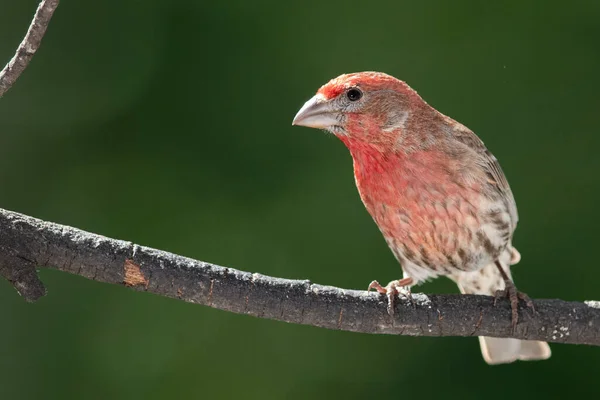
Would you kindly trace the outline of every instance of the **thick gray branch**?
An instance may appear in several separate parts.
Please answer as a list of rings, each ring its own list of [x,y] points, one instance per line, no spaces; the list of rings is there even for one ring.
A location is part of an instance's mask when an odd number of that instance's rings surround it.
[[[59,0],[42,0],[39,5],[27,32],[23,40],[12,58],[0,73],[0,97],[2,97],[12,86],[27,66],[40,45],[48,25],[53,14],[59,3]]]
[[[28,301],[34,301],[45,293],[43,286],[37,277],[35,267],[52,268],[86,277],[93,280],[130,287],[134,289],[237,313],[295,323],[334,329],[368,333],[425,336],[494,336],[555,342],[600,345],[600,302],[569,302],[561,300],[535,300],[536,314],[523,307],[516,330],[512,332],[510,307],[507,301],[501,301],[494,307],[492,297],[469,295],[435,295],[413,294],[415,305],[408,301],[397,301],[394,320],[387,314],[385,298],[379,294],[312,284],[308,281],[281,279],[231,269],[71,228],[0,209],[0,271]]]

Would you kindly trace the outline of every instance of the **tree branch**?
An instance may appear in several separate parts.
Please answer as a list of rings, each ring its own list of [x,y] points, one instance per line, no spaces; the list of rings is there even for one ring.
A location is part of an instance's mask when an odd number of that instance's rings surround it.
[[[512,331],[510,307],[507,301],[501,301],[494,307],[492,297],[469,295],[435,295],[413,294],[415,303],[405,300],[398,300],[393,320],[387,313],[385,296],[364,291],[349,290],[315,284],[306,281],[275,278],[219,266],[123,241],[112,239],[73,228],[43,221],[17,213],[0,209],[0,273],[8,279],[26,300],[34,301],[45,293],[44,288],[37,276],[35,266],[68,272],[97,281],[126,286],[134,289],[241,314],[333,329],[367,333],[421,336],[492,336],[566,343],[600,345],[600,302],[569,302],[561,300],[535,300],[536,314],[523,308],[516,330]]]
[[[0,98],[9,90],[28,65],[33,56],[39,47],[48,25],[53,14],[59,3],[59,0],[42,0],[39,5],[27,32],[23,40],[17,49],[13,57],[0,73]]]

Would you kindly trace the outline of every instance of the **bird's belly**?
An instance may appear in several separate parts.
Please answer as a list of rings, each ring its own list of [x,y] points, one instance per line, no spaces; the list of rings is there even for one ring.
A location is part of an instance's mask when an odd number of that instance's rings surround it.
[[[492,262],[500,250],[495,248],[487,237],[478,213],[477,199],[469,199],[458,196],[426,196],[426,198],[412,199],[403,196],[392,204],[381,202],[374,202],[366,206],[379,227],[394,254],[406,270],[422,269],[424,271],[407,271],[411,275],[427,275],[424,279],[440,275],[446,275],[461,271],[474,271]]]
[[[509,244],[514,226],[506,206],[502,201],[485,195],[477,180],[464,179],[448,172],[453,170],[450,165],[442,163],[443,155],[430,152],[414,153],[410,159],[387,158],[376,152],[354,154],[356,183],[363,202],[384,236],[389,246],[408,274],[417,276],[418,281],[438,275],[448,275],[456,272],[477,270],[494,261]]]

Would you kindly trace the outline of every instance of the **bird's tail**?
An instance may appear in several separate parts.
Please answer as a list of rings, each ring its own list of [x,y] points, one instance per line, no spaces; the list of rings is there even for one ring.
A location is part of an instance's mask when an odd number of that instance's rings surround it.
[[[546,342],[488,337],[483,337],[479,337],[482,354],[485,361],[489,364],[496,364],[509,363],[519,360],[541,360],[549,358],[551,354],[550,347]],[[504,281],[496,265],[493,263],[480,270],[472,272],[462,272],[452,276],[460,290],[464,294],[478,294],[494,296],[497,290],[502,290],[505,286]],[[512,253],[503,258],[508,262],[502,265],[506,265],[506,273],[512,279],[508,265],[518,263],[520,256],[516,249],[511,249]]]

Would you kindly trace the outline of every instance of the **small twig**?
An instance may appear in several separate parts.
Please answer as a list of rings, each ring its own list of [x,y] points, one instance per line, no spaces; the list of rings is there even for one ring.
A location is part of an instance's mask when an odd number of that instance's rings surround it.
[[[536,314],[523,307],[520,311],[521,317],[514,333],[511,322],[511,310],[507,301],[499,301],[495,307],[493,297],[469,295],[436,295],[412,294],[413,302],[400,298],[397,302],[393,320],[387,313],[385,296],[364,291],[349,290],[315,284],[306,281],[282,279],[244,272],[109,238],[0,209],[0,273],[10,280],[22,296],[29,301],[35,300],[45,293],[34,266],[57,269],[98,281],[110,283],[228,311],[288,322],[356,332],[421,336],[492,336],[566,343],[600,345],[600,302],[581,303],[558,300],[535,300]]]
[[[0,73],[0,97],[2,97],[13,85],[25,69],[40,45],[49,23],[52,16],[59,3],[59,0],[42,0],[39,5],[27,32],[23,40],[17,49],[13,57]]]

